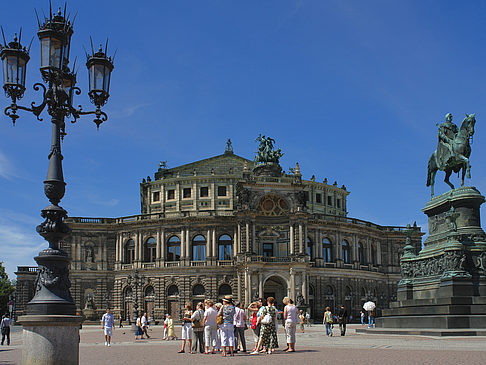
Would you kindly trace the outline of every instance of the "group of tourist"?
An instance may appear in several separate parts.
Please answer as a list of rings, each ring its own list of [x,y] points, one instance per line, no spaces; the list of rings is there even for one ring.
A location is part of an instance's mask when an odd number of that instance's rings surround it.
[[[346,327],[349,320],[348,312],[342,304],[337,315],[338,316],[334,316],[330,309],[330,307],[326,307],[323,320],[323,324],[326,330],[326,336],[333,337],[333,326],[336,319],[339,326],[341,336],[345,336],[346,332]]]

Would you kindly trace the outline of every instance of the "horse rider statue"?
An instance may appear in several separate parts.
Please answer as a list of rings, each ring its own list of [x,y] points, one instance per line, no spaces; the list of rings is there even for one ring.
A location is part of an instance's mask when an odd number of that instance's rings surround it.
[[[458,132],[458,127],[452,121],[453,117],[451,113],[447,113],[445,117],[446,121],[440,124],[438,131],[438,136],[437,157],[438,167],[440,170],[444,169],[450,159],[454,156],[453,145],[454,139]]]

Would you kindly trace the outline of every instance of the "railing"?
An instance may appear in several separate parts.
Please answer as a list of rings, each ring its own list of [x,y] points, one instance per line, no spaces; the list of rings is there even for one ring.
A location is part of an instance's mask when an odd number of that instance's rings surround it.
[[[345,217],[333,215],[315,213],[310,216],[314,219],[346,223],[365,226],[375,228],[384,231],[400,232],[404,232],[408,227],[396,226],[381,226],[377,224],[367,221],[362,220],[355,218]],[[420,232],[420,227],[413,227],[414,231]]]
[[[217,263],[218,266],[232,266],[233,264],[233,260],[218,260]]]
[[[67,222],[65,223],[86,223],[105,224],[111,224],[116,222],[116,218],[105,218],[85,217],[67,217],[65,221]]]
[[[249,258],[248,256],[248,261],[255,262],[265,262],[278,263],[299,262],[306,262],[305,257],[284,257],[264,256],[250,256]]]
[[[176,261],[172,262],[165,262],[165,266],[168,267],[176,267],[180,266],[180,262],[179,261]]]
[[[206,266],[206,261],[191,261],[191,266]]]
[[[122,270],[128,270],[133,269],[133,264],[122,264]]]
[[[23,273],[27,272],[36,273],[38,268],[34,266],[18,266],[17,268],[17,272],[21,272]]]
[[[155,263],[151,262],[149,263],[142,263],[142,268],[154,268],[156,267]]]

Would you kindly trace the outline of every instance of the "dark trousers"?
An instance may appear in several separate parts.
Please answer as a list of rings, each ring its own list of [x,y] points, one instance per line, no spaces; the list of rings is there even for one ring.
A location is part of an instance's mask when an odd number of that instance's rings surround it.
[[[341,336],[344,336],[346,331],[346,323],[339,323],[339,327],[341,332]]]
[[[7,341],[7,345],[10,345],[10,327],[7,327],[2,330],[2,336],[1,345],[3,345],[6,337]]]
[[[204,331],[193,331],[194,336],[193,337],[192,348],[192,352],[197,352],[197,349],[199,343],[199,352],[202,353],[204,352]]]
[[[142,328],[142,337],[144,333],[147,337],[148,338],[150,338],[150,336],[149,336],[147,331],[148,327],[147,326],[143,327]]]
[[[235,342],[235,350],[238,350],[239,342],[240,339],[242,343],[243,352],[244,350],[246,353],[246,341],[244,331],[244,327],[236,327],[234,328]]]

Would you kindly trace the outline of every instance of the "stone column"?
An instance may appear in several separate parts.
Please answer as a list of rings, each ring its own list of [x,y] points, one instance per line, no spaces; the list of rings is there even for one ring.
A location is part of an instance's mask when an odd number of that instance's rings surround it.
[[[251,288],[250,288],[248,276],[249,276],[249,271],[247,267],[244,272],[245,291],[245,303],[250,303],[251,298],[250,297],[251,294],[250,293]]]
[[[253,220],[252,225],[252,242],[253,250],[257,255],[260,254],[260,250],[259,245],[257,247],[256,238],[256,230],[255,223]]]
[[[237,246],[236,253],[238,254],[242,252],[241,241],[241,227],[240,223],[238,223],[237,230]]]
[[[157,266],[161,266],[159,264],[161,256],[161,233],[160,228],[158,231],[157,229],[156,240],[156,260]]]
[[[238,238],[237,231],[235,228],[234,232],[233,245],[233,249],[232,256],[235,257],[236,257],[238,244]]]
[[[259,292],[259,297],[262,298],[263,298],[264,292],[263,279],[263,275],[260,271],[258,274],[258,278],[259,282],[258,284]]]
[[[142,232],[139,232],[138,235],[138,239],[139,257],[139,261],[142,262],[144,261],[143,252],[143,237]],[[141,265],[138,266],[141,267]]]
[[[180,236],[181,238],[181,261],[185,259],[186,258],[186,254],[185,247],[186,249],[185,242],[185,234],[184,230],[181,230]]]
[[[381,255],[381,242],[377,242],[376,247],[376,261],[377,265],[381,265],[382,264]]]
[[[241,292],[241,273],[238,269],[237,272],[237,299],[240,303],[242,301]],[[246,307],[250,304],[249,303],[245,301],[245,305]]]
[[[211,232],[209,228],[207,231],[207,236],[206,234],[207,240],[207,254],[207,258],[211,258],[212,256],[212,245]]]
[[[186,250],[186,256],[188,260],[192,260],[192,250],[190,238],[189,230],[190,229],[186,228],[185,232],[186,238],[185,236]]]
[[[249,229],[249,222],[246,222],[246,228],[245,232],[246,236],[246,252],[251,252],[250,247]]]
[[[137,232],[135,235],[135,262],[137,262],[141,259],[140,258],[139,252],[140,254],[139,245],[139,235]]]
[[[218,251],[216,236],[216,231],[214,227],[212,230],[212,244],[213,248],[212,251],[213,259],[216,260],[219,258],[219,249]]]
[[[307,276],[306,272],[302,272],[302,286],[301,290],[302,294],[305,299],[306,303],[307,303],[308,296],[307,293]]]
[[[289,251],[289,252],[292,256],[294,253],[294,225],[292,222],[290,225],[290,229],[289,233],[290,237],[289,236],[290,240],[289,246],[290,244]]]
[[[302,223],[299,223],[299,253],[302,254],[304,253],[303,236],[303,227]]]
[[[295,303],[296,298],[295,287],[295,272],[294,268],[291,267],[290,270],[290,292],[291,298]]]
[[[323,258],[323,249],[322,236],[322,232],[318,231],[318,239],[317,244],[318,248],[316,249],[318,250],[317,255],[316,257]]]

